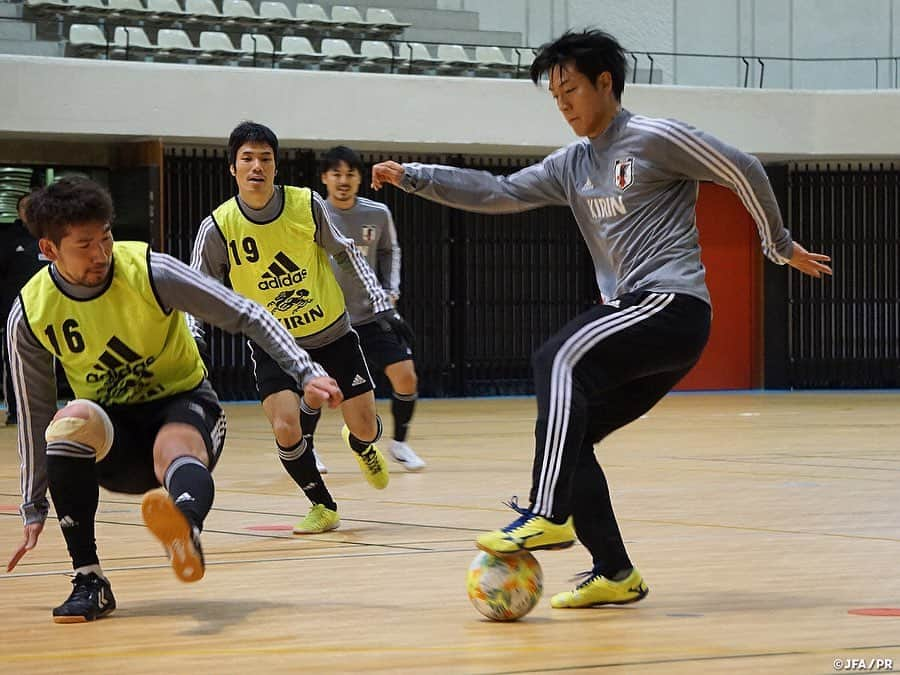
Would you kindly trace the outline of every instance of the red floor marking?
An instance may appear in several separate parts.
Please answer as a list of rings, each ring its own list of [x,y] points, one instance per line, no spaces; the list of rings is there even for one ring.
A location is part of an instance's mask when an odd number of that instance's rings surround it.
[[[860,609],[853,609],[848,611],[849,614],[867,616],[900,616],[900,608],[862,608]]]
[[[0,511],[4,511],[17,512],[19,511],[19,507],[16,505],[0,505]]]
[[[249,526],[244,529],[252,531],[289,531],[294,528],[290,525],[258,525],[254,526]]]

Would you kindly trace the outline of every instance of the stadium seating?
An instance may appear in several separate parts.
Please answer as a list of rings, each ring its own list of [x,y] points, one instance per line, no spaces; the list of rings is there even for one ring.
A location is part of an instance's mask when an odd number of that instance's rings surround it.
[[[363,58],[361,55],[354,52],[349,44],[346,40],[335,38],[326,38],[322,40],[321,51],[323,58],[320,64],[320,69],[333,70],[342,70],[359,63]]]
[[[281,46],[281,51],[277,53],[279,66],[284,67],[308,68],[308,67],[319,64],[323,58],[323,55],[315,50],[308,38],[301,36],[286,36],[282,39]]]
[[[408,73],[524,77],[534,53],[530,49],[450,44],[396,41],[396,35],[411,25],[397,20],[391,9],[310,3],[289,4],[284,0],[22,0],[26,12],[56,21],[59,38],[70,37],[65,53],[84,57],[233,64],[275,68],[312,68],[387,73]]]
[[[364,58],[359,65],[360,70],[375,72],[396,72],[399,65],[399,59],[394,53],[392,48],[387,42],[379,41],[363,41],[361,45],[360,54]]]
[[[72,24],[69,29],[68,48],[67,52],[72,56],[87,57],[93,57],[101,54],[106,56],[108,49],[108,45],[107,40],[102,30],[97,25],[89,24]]]
[[[152,44],[143,28],[134,26],[117,26],[114,32],[113,45],[110,50],[110,56],[114,58],[134,59],[142,59],[156,51],[156,46]]]

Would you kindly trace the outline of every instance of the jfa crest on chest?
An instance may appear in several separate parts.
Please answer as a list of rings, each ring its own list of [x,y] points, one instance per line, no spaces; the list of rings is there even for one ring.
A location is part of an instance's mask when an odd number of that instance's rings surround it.
[[[633,184],[634,180],[634,158],[630,157],[625,159],[616,159],[614,167],[614,179],[615,183],[621,190],[625,190]]]
[[[369,243],[375,240],[377,230],[376,227],[365,225],[361,229],[361,240],[364,242]]]

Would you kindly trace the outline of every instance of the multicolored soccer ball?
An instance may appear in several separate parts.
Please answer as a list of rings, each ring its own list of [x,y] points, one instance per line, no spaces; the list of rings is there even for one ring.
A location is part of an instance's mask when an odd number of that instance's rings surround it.
[[[485,552],[479,552],[469,567],[467,575],[467,590],[469,598],[474,606],[481,614],[494,621],[513,621],[522,617],[532,610],[539,600],[543,590],[543,577],[541,567],[532,554],[526,550],[513,555],[500,557],[491,555]]]

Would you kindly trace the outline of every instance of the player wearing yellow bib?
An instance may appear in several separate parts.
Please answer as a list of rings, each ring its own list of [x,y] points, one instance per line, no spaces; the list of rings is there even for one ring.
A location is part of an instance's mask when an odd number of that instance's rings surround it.
[[[150,251],[146,243],[112,241],[113,206],[107,191],[87,179],[65,179],[36,193],[28,202],[27,221],[51,265],[28,280],[13,305],[7,323],[8,347],[20,418],[18,443],[22,464],[24,540],[7,565],[10,572],[25,553],[36,545],[50,508],[46,496],[48,486],[74,567],[73,589],[68,599],[52,611],[55,623],[87,622],[111,613],[117,604],[100,565],[94,531],[99,485],[116,492],[144,494],[142,512],[145,524],[165,547],[177,576],[184,581],[198,581],[206,571],[199,535],[213,501],[214,487],[211,473],[224,444],[225,420],[182,311],[187,311],[229,331],[247,333],[299,383],[310,401],[340,403],[338,387],[261,306],[216,284],[172,257]],[[57,412],[54,358],[61,363],[77,398]]]
[[[389,483],[388,469],[375,444],[381,433],[381,422],[376,414],[372,380],[356,333],[352,330],[343,295],[330,265],[330,254],[367,300],[373,312],[387,321],[402,321],[352,240],[345,238],[330,222],[322,197],[306,188],[275,185],[278,139],[268,126],[244,121],[232,131],[228,144],[229,167],[239,193],[219,206],[204,220],[197,235],[191,261],[192,266],[218,280],[228,280],[231,287],[263,304],[308,352],[335,377],[343,395],[344,439],[355,454],[368,483],[381,490]],[[251,342],[254,371],[261,404],[271,425],[282,464],[313,505],[310,511],[293,529],[298,535],[330,531],[340,525],[336,504],[324,483],[313,450],[313,435],[320,416],[320,406],[301,393],[295,381]]]

